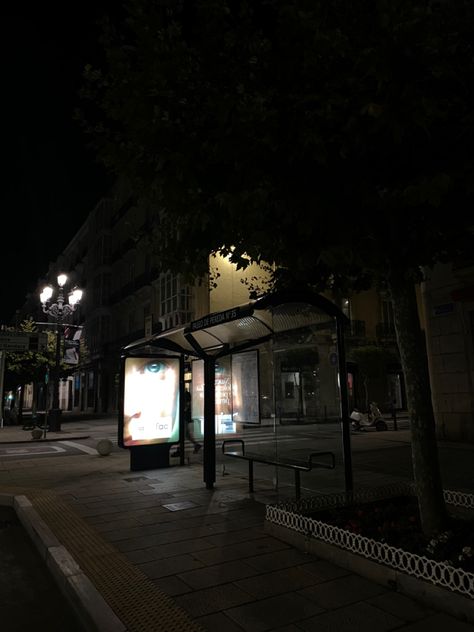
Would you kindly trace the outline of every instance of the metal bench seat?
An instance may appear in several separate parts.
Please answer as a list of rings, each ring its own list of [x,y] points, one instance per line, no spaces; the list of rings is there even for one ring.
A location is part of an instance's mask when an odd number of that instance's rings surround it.
[[[254,480],[253,463],[259,463],[281,467],[293,470],[295,475],[295,495],[298,500],[301,495],[301,487],[300,474],[302,471],[307,472],[317,468],[331,469],[335,469],[335,456],[333,452],[327,451],[310,453],[306,461],[298,460],[285,457],[276,457],[259,453],[246,452],[244,439],[229,439],[222,442],[222,452],[224,456],[240,459],[248,461],[249,471],[249,492],[254,493]],[[237,451],[228,449],[232,444],[241,446],[241,450]],[[327,461],[314,460],[319,457],[329,457]]]

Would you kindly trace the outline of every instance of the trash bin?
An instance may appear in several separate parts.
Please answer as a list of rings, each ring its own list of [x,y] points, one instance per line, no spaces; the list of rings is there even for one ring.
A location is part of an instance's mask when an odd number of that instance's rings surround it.
[[[63,412],[59,409],[50,410],[48,416],[48,421],[49,431],[57,432],[61,431],[61,414]]]

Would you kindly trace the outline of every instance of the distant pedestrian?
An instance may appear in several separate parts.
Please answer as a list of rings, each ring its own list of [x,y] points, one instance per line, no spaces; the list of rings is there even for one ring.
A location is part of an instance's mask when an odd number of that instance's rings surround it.
[[[192,417],[191,396],[190,392],[185,389],[184,396],[184,401],[183,412],[185,432],[185,437],[192,443],[194,447],[193,452],[198,453],[202,446],[196,439],[194,435],[194,421]],[[180,456],[180,452],[179,447],[176,451],[171,454],[172,457],[176,457]]]
[[[194,453],[198,453],[202,446],[195,438],[194,433],[194,421],[192,417],[191,398],[191,394],[186,390],[184,394],[184,420],[185,424],[186,436],[189,440],[194,446]]]

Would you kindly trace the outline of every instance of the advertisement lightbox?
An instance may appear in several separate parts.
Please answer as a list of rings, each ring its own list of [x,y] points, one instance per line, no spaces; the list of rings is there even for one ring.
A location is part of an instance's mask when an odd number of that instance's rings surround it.
[[[180,359],[176,357],[131,357],[125,358],[123,365],[123,409],[121,417],[121,446],[128,447],[173,442],[179,441],[179,397]]]

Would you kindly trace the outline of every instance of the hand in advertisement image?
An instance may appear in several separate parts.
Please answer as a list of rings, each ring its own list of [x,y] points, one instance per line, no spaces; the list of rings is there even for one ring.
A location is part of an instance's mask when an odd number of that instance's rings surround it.
[[[125,446],[167,442],[177,440],[179,433],[179,360],[175,358],[164,359],[136,358],[127,358],[125,362],[124,413],[124,442]]]

